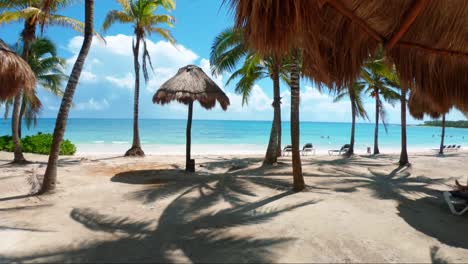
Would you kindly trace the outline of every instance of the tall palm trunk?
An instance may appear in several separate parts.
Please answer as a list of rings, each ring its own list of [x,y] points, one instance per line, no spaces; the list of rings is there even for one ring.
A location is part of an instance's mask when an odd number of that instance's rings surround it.
[[[281,108],[281,104],[280,89],[278,85],[278,89],[277,94],[278,94],[277,101],[277,105],[275,110],[277,113],[277,137],[278,140],[277,145],[277,157],[281,157],[282,153],[282,127]]]
[[[142,38],[142,34],[136,31],[136,42],[133,47],[134,63],[135,79],[134,102],[133,128],[133,141],[132,146],[125,154],[125,156],[144,156],[145,154],[141,148],[140,138],[139,133],[139,101],[140,79],[140,69],[139,58],[140,42]]]
[[[22,123],[23,119],[26,109],[26,102],[24,96],[23,96],[20,108],[19,117],[18,128],[18,132],[19,138],[22,138]]]
[[[409,164],[409,160],[407,150],[407,144],[406,123],[406,96],[407,92],[406,88],[402,87],[401,88],[401,96],[400,100],[401,108],[401,151],[399,163],[401,166]]]
[[[380,106],[379,89],[380,88],[376,87],[375,86],[374,90],[376,102],[376,110],[375,123],[374,142],[374,149],[373,154],[375,155],[380,153],[378,145],[378,141],[379,125]]]
[[[22,163],[27,162],[23,154],[21,145],[20,126],[21,119],[20,118],[20,107],[23,95],[21,90],[14,98],[13,108],[12,115],[12,124],[11,122],[12,130],[12,138],[14,146],[14,158],[13,163]],[[26,61],[28,61],[30,51],[30,47],[35,38],[36,22],[30,19],[26,19],[24,23],[24,28],[22,34],[23,39],[23,43],[22,58]]]
[[[350,100],[351,104],[352,119],[351,134],[350,142],[350,146],[346,154],[349,156],[353,155],[354,154],[355,136],[355,128],[356,114],[355,101],[354,90],[351,86],[349,89]]]
[[[278,143],[280,142],[278,129],[281,125],[280,123],[279,92],[280,88],[279,79],[279,68],[277,64],[275,64],[271,77],[273,81],[274,99],[273,105],[274,109],[274,116],[271,129],[269,142],[263,164],[267,164],[271,165],[277,162],[278,152]]]
[[[445,126],[446,124],[445,113],[442,117],[442,129],[441,140],[439,154],[444,154],[444,147],[445,131]]]
[[[62,143],[66,127],[69,112],[77,85],[88,53],[92,42],[93,34],[94,12],[94,0],[85,0],[85,28],[83,44],[72,70],[63,96],[61,105],[57,116],[49,158],[41,189],[38,194],[42,194],[54,189],[56,184],[58,159],[59,157],[61,143]]]
[[[300,83],[299,74],[298,56],[296,55],[292,64],[291,69],[291,116],[290,120],[291,124],[291,132],[292,154],[293,180],[293,187],[295,191],[300,191],[304,189],[305,185],[303,176],[302,171],[301,158],[299,149],[300,139],[299,115],[300,93]]]

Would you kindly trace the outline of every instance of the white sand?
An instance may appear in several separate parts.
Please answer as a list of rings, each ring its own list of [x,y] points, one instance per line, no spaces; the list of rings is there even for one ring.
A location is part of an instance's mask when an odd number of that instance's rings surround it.
[[[27,155],[34,163],[23,167],[9,165],[12,154],[0,153],[0,262],[279,262],[422,262],[427,263],[466,262],[468,258],[468,215],[457,217],[451,214],[441,198],[440,191],[449,189],[454,179],[466,180],[468,168],[468,153],[458,152],[440,158],[429,152],[410,155],[413,166],[403,171],[396,171],[398,155],[381,155],[377,157],[354,157],[346,160],[340,157],[314,156],[303,158],[303,171],[309,190],[299,193],[290,193],[291,181],[290,157],[283,158],[277,166],[261,168],[261,156],[231,155],[196,155],[197,173],[189,176],[180,170],[184,163],[184,156],[149,156],[143,159],[132,159],[99,154],[65,158],[60,162],[58,190],[53,194],[40,197],[21,197],[28,194],[36,175],[43,175],[47,156]]]

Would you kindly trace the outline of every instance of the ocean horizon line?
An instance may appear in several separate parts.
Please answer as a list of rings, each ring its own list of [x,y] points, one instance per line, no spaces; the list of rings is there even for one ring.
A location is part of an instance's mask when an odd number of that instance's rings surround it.
[[[272,122],[272,120],[253,120],[231,119],[199,119],[193,118],[193,121],[211,121],[218,122],[222,121],[235,122]],[[103,117],[104,118],[98,117],[73,117],[67,119],[72,120],[133,120],[133,117],[125,118]],[[334,121],[317,121],[305,120],[299,122],[304,123],[319,123],[340,124],[352,124],[352,122]],[[139,118],[139,120],[155,120],[176,121],[182,121],[187,119],[181,118]],[[41,117],[37,120],[55,120],[57,117]],[[407,126],[411,126],[424,125],[424,121],[420,123],[407,123]],[[375,123],[371,122],[356,122],[356,124],[369,124],[371,125]],[[3,118],[3,122],[11,121],[11,118]],[[387,125],[396,125],[400,126],[400,123],[387,123]],[[289,123],[291,120],[282,120],[282,123]],[[381,122],[378,126],[382,126]]]

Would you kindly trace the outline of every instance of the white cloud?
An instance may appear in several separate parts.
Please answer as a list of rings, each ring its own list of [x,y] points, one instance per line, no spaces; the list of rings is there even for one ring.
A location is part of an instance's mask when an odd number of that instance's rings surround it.
[[[81,102],[76,104],[75,109],[79,111],[89,110],[93,110],[98,111],[103,110],[109,108],[110,104],[107,100],[108,99],[96,100],[94,98],[90,98],[89,100],[85,102]]]
[[[98,79],[96,75],[93,73],[89,71],[83,71],[81,72],[80,81],[85,82],[97,82]]]
[[[134,76],[130,73],[126,73],[128,74],[122,77],[108,76],[105,77],[105,78],[108,82],[120,88],[133,89],[134,87]]]
[[[82,80],[86,82],[95,81],[103,81],[104,85],[112,85],[119,88],[123,88],[132,89],[134,84],[133,75],[134,71],[132,45],[133,37],[121,34],[105,37],[106,43],[98,41],[94,41],[87,59]],[[162,41],[154,42],[147,39],[147,48],[152,60],[154,68],[154,72],[152,72],[148,64],[150,81],[145,89],[149,92],[153,92],[165,81],[174,75],[180,67],[190,64],[194,64],[199,57],[196,53],[180,44],[173,45],[166,41]],[[69,65],[73,64],[80,49],[83,39],[80,35],[71,39],[68,45],[68,49],[74,54],[71,58],[67,60]],[[143,76],[141,67],[141,88],[145,87]],[[140,50],[140,59],[142,54]],[[121,73],[128,73],[123,75]]]

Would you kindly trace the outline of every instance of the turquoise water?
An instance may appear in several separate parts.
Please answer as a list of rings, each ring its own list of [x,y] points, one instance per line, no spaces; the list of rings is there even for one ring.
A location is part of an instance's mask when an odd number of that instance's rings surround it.
[[[194,120],[192,130],[192,141],[194,145],[257,145],[263,147],[267,145],[271,126],[271,121],[242,121]],[[78,144],[99,144],[99,146],[112,145],[130,145],[132,138],[132,119],[69,119],[65,137]],[[185,138],[186,120],[172,120],[142,119],[140,123],[141,140],[143,145],[185,145]],[[350,124],[346,123],[301,122],[301,144],[310,142],[319,148],[336,148],[349,142]],[[441,128],[433,127],[407,126],[409,150],[417,150],[435,148],[439,145]],[[387,134],[381,125],[380,130],[379,144],[382,149],[399,149],[400,143],[400,125],[389,125]],[[368,146],[372,146],[373,142],[374,124],[361,123],[356,126],[356,147],[364,149]],[[446,128],[446,144],[468,145],[468,129]],[[33,134],[39,132],[52,133],[55,123],[54,119],[40,119],[36,128],[24,131],[24,135]],[[289,122],[283,122],[283,144],[290,144]],[[0,122],[0,135],[11,134],[9,120]]]

